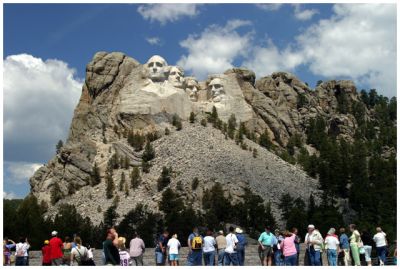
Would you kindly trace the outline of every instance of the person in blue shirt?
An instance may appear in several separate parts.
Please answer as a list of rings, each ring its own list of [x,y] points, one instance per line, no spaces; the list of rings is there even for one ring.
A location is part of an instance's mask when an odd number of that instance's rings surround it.
[[[344,253],[343,258],[344,256],[344,265],[347,266],[351,265],[350,254],[349,238],[345,232],[346,232],[345,228],[341,227],[339,231],[340,231],[339,243],[340,248],[340,252],[342,252]]]
[[[187,263],[188,266],[201,266],[202,264],[202,260],[203,252],[202,254],[203,241],[203,237],[200,235],[197,227],[193,228],[193,233],[190,234],[188,238],[188,245],[189,251]]]
[[[262,260],[262,265],[265,266],[270,266],[272,265],[273,247],[273,246],[277,244],[277,240],[273,233],[271,233],[271,229],[268,225],[266,228],[265,226],[265,232],[263,232],[260,236],[258,240],[261,250],[261,254],[260,256]]]
[[[244,266],[245,254],[245,248],[247,244],[247,240],[242,230],[238,227],[237,227],[235,231],[236,232],[236,236],[238,240],[237,249],[237,253],[239,266]]]
[[[169,234],[169,233],[166,229],[161,236],[157,239],[157,244],[155,250],[156,265],[161,266],[165,265],[166,261],[166,253]]]

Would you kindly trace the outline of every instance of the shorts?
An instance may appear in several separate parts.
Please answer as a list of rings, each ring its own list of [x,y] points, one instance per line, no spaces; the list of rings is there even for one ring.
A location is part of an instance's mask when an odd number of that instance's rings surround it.
[[[178,261],[179,259],[179,254],[169,254],[169,260],[172,261]]]
[[[265,246],[264,244],[264,250],[262,252],[264,257],[272,257],[273,253],[273,250],[271,246]]]
[[[156,264],[164,264],[165,260],[164,254],[161,252],[155,252]]]

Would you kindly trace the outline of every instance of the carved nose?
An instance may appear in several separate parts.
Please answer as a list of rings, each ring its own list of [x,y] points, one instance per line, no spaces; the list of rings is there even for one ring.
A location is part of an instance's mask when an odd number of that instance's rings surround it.
[[[156,73],[157,72],[157,68],[153,68],[153,73]]]
[[[180,81],[180,77],[178,76],[176,77],[177,81],[181,82]]]

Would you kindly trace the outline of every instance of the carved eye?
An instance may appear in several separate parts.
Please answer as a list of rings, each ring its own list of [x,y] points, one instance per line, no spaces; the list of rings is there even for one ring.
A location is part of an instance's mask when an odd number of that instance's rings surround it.
[[[162,63],[158,62],[156,62],[157,67],[162,67]]]
[[[177,73],[174,71],[169,74],[171,75],[175,75]]]
[[[182,73],[178,72],[178,74],[177,72],[178,76],[182,77],[184,75]]]
[[[153,67],[154,66],[154,62],[152,62],[148,64],[148,67]]]
[[[214,88],[218,89],[222,87],[222,85],[220,84],[214,84],[214,86],[213,84]]]

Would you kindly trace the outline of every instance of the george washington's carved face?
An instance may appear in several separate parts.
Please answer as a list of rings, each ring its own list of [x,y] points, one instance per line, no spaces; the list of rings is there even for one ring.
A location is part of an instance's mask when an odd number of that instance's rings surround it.
[[[165,74],[165,69],[167,65],[167,63],[164,58],[158,55],[154,55],[147,61],[146,66],[148,70],[149,74],[149,78],[154,82],[160,82],[165,80],[166,79]]]

